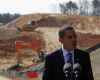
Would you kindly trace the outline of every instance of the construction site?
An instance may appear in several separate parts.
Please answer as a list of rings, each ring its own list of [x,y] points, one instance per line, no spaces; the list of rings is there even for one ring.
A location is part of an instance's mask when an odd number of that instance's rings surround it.
[[[93,72],[93,73],[95,80],[99,80],[100,78],[100,68],[99,70],[100,64],[99,60],[100,56],[100,17],[92,16],[73,15],[51,14],[28,14],[30,15],[25,15],[18,18],[12,21],[5,25],[0,26],[0,76],[2,77],[9,78],[6,80],[42,80],[42,78],[41,78],[44,67],[44,57],[51,52],[61,47],[61,45],[58,40],[58,31],[62,26],[66,25],[70,25],[75,26],[76,31],[78,36],[78,40],[77,38],[78,43],[77,47],[90,53],[91,57],[91,61]],[[34,73],[38,74],[38,77],[34,78],[29,78],[28,73]]]

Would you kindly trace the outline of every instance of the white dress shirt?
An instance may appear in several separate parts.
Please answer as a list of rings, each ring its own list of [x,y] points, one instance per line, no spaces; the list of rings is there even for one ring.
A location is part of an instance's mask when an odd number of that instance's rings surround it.
[[[68,60],[67,55],[68,53],[72,53],[72,61],[73,59],[72,63],[74,64],[74,50],[73,50],[69,52],[63,48],[63,45],[62,48],[64,59],[64,60],[66,64]]]

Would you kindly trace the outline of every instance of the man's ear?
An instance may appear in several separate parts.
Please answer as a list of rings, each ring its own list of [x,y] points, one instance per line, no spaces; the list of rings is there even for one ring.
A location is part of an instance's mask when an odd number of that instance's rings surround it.
[[[59,38],[59,42],[63,43],[62,42],[62,38]]]

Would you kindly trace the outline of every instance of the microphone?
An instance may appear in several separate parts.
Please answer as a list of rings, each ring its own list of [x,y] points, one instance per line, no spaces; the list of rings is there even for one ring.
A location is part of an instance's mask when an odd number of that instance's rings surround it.
[[[69,63],[66,63],[63,68],[63,72],[64,72],[67,79],[70,80],[79,80],[79,77],[82,69],[80,64],[78,63],[73,64],[73,65]]]
[[[73,66],[73,73],[75,78],[77,79],[80,75],[82,69],[80,64],[79,63],[75,63]]]
[[[70,63],[66,63],[63,68],[63,73],[64,71],[65,75],[67,78],[69,80],[71,79],[72,69],[72,65]]]

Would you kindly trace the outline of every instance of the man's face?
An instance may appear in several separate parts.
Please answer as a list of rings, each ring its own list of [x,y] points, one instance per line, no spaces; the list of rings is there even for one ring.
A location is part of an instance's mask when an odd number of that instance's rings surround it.
[[[74,30],[66,30],[63,38],[60,38],[59,40],[63,45],[64,49],[68,49],[66,50],[70,51],[75,48],[76,48],[76,42],[77,44],[76,39],[76,35]]]

